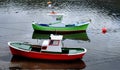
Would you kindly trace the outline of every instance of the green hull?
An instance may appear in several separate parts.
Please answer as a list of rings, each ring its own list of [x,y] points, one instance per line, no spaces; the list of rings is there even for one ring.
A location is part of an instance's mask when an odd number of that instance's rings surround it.
[[[86,32],[81,32],[83,33],[77,33],[67,34],[63,34],[63,39],[67,39],[78,40],[89,41],[89,39]],[[34,31],[32,35],[32,39],[49,39],[50,35],[48,32],[48,34],[44,33],[39,33]]]
[[[79,26],[75,26],[63,27],[58,27],[48,26],[44,26],[37,24],[32,24],[32,26],[35,32],[36,31],[43,31],[56,32],[75,32],[82,31],[86,31],[87,27],[88,27],[89,23],[88,24],[84,24]]]

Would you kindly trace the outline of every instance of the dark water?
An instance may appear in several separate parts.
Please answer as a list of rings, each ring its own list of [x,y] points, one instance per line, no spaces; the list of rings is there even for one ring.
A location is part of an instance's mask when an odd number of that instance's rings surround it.
[[[42,23],[46,23],[50,21],[46,14],[50,12],[52,10],[47,7],[47,1],[49,0],[0,0],[0,69],[4,70],[4,69],[8,70],[9,69],[48,69],[72,69],[94,70],[119,70],[120,68],[120,34],[120,1],[118,0],[50,0],[53,2],[54,6],[54,10],[57,12],[64,13],[65,15],[63,21],[63,22],[68,23],[73,23],[77,21],[87,19],[91,19],[92,21],[89,26],[86,32],[87,33],[83,33],[84,37],[85,38],[81,37],[81,34],[66,35],[64,35],[65,37],[64,41],[63,41],[65,46],[72,47],[85,47],[87,50],[87,52],[83,59],[78,61],[64,62],[59,62],[51,61],[51,62],[43,60],[30,60],[23,58],[17,58],[12,56],[10,52],[9,48],[7,44],[8,41],[23,41],[32,43],[36,43],[38,42],[37,38],[41,40],[48,38],[49,35],[45,34],[40,34],[34,33],[34,32],[31,25],[33,21],[39,22]],[[107,33],[103,34],[100,30],[104,27],[108,28],[107,29]],[[39,35],[41,36],[39,38],[38,34]]]

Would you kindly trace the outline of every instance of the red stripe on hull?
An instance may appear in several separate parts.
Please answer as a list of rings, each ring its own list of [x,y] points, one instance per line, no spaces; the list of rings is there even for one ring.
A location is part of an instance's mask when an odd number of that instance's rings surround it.
[[[31,51],[29,52],[20,50],[10,47],[11,53],[14,55],[16,55],[29,58],[36,59],[42,59],[55,60],[69,60],[82,59],[82,57],[83,57],[85,53],[81,54],[74,55],[62,54],[54,54],[46,53],[40,52],[42,53],[38,52]]]

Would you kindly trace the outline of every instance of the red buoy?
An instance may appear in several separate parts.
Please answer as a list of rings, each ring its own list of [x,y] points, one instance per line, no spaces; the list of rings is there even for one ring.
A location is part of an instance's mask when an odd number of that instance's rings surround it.
[[[103,27],[102,29],[102,33],[105,34],[107,32],[107,28]]]
[[[54,11],[50,12],[50,14],[57,14],[55,13],[57,12]]]

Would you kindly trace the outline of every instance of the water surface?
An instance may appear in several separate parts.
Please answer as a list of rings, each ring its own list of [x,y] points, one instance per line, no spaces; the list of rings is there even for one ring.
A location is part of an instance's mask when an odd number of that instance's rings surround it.
[[[120,60],[120,46],[119,48],[120,42],[120,35],[119,37],[120,31],[120,1],[118,0],[50,0],[54,3],[54,8],[52,9],[48,8],[47,3],[48,0],[1,0],[0,3],[0,69],[15,69],[13,68],[22,69],[31,69],[32,67],[36,69],[45,68],[49,69],[50,68],[54,69],[57,68],[65,69],[69,69],[73,68],[73,69],[94,70],[119,70]],[[72,62],[63,63],[57,62],[49,62],[39,61],[39,64],[37,61],[33,60],[29,60],[17,59],[12,56],[8,46],[7,43],[9,41],[23,41],[32,43],[36,43],[39,41],[35,38],[41,38],[39,42],[40,42],[49,35],[43,34],[39,34],[42,36],[40,37],[36,37],[36,35],[33,30],[31,25],[33,21],[40,23],[46,23],[51,20],[50,19],[46,14],[53,10],[57,11],[55,12],[63,13],[65,14],[63,20],[63,22],[68,24],[77,22],[78,21],[87,19],[91,19],[93,23],[90,23],[85,35],[84,39],[80,37],[79,36],[80,34],[78,33],[78,37],[76,38],[72,37],[66,37],[63,42],[65,46],[72,47],[83,47],[87,49],[87,53],[86,54],[82,60],[77,62],[76,61]],[[100,30],[104,27],[108,28],[107,29],[107,33],[103,34]],[[67,67],[60,67],[55,64],[61,65],[65,65]],[[26,66],[29,64],[31,66]],[[34,39],[33,35],[35,35]]]

